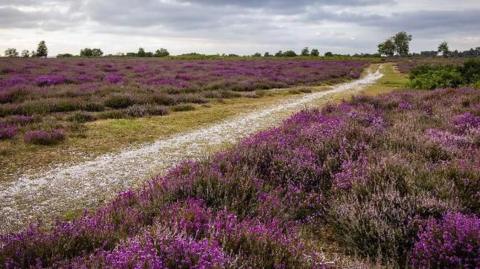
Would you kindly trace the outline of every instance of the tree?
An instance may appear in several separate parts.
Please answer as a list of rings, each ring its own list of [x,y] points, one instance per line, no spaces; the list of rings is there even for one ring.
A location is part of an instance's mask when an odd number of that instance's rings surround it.
[[[137,55],[139,57],[145,57],[146,55],[146,53],[144,49],[143,48],[139,48]]]
[[[393,41],[395,46],[395,50],[397,54],[403,57],[408,56],[409,54],[409,46],[411,39],[412,41],[412,36],[408,34],[405,32],[399,32],[393,37]]]
[[[448,43],[445,41],[441,43],[438,48],[438,52],[441,52],[444,57],[448,57],[448,56],[450,53]]]
[[[159,49],[157,49],[154,55],[156,57],[166,57],[170,55],[170,54],[167,49],[161,48]]]
[[[318,49],[312,49],[310,53],[311,57],[312,56],[318,57],[320,54]]]
[[[379,44],[378,47],[378,51],[380,55],[385,55],[390,57],[394,55],[395,51],[395,45],[392,39],[388,39],[384,42]]]
[[[38,46],[36,53],[36,57],[47,57],[48,55],[48,49],[46,45],[45,41],[41,41]]]
[[[92,52],[92,57],[99,57],[103,56],[103,52],[102,50],[98,48],[95,48],[91,50]]]
[[[282,55],[282,56],[287,57],[295,57],[298,55],[292,50],[289,50],[285,51]]]
[[[269,52],[265,52],[264,55],[264,57],[270,57],[271,56]]]
[[[16,49],[14,48],[9,48],[5,50],[5,56],[8,57],[18,57],[18,53]]]
[[[254,54],[253,53],[252,57],[261,57],[262,56],[261,53],[258,52]]]
[[[323,55],[326,57],[332,57],[333,55],[333,53],[331,52],[327,52]]]
[[[80,54],[81,57],[91,57],[93,56],[93,52],[92,49],[88,48],[83,48],[85,49],[81,49]]]
[[[21,57],[26,58],[30,57],[30,52],[27,50],[23,50],[21,54]]]
[[[301,56],[309,56],[310,54],[310,52],[308,47],[304,47],[306,48],[303,48],[301,52]]]
[[[275,57],[279,57],[283,56],[283,52],[281,50],[279,51],[276,53],[275,52]]]

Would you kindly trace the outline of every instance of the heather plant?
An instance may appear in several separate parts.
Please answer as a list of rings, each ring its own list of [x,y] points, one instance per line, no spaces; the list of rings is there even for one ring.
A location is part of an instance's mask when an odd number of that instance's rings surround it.
[[[10,125],[5,125],[1,123],[0,124],[0,140],[6,139],[10,139],[14,137],[17,133],[18,131],[17,127]]]
[[[447,213],[442,219],[438,220],[433,219],[429,220],[419,234],[412,251],[412,258],[411,263],[413,267],[418,268],[478,268],[480,265],[480,219],[476,216],[470,216],[459,213]]]
[[[422,268],[475,268],[478,255],[478,224],[480,185],[478,130],[480,126],[480,91],[464,88],[429,91],[403,91],[377,97],[358,97],[338,105],[329,105],[320,110],[308,110],[297,113],[277,127],[248,137],[232,148],[202,160],[186,161],[174,167],[165,174],[148,181],[141,189],[125,191],[105,205],[70,221],[58,221],[50,226],[34,225],[24,231],[0,236],[0,263],[8,268],[23,267],[63,267],[68,268],[109,267],[224,268],[329,268],[320,246],[330,246],[343,255],[357,256],[392,267],[403,268],[410,266]],[[143,115],[148,104],[135,104],[126,109],[108,110],[100,113],[121,113],[126,118],[128,108]],[[158,99],[173,97],[173,93]]]
[[[46,145],[53,145],[58,143],[64,140],[65,139],[65,135],[63,130],[59,129],[53,129],[55,130],[47,131],[43,130],[27,131],[24,136],[24,139],[25,143],[31,144]]]

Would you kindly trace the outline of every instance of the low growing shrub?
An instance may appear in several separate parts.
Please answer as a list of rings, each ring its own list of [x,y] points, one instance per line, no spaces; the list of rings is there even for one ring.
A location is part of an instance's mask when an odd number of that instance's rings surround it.
[[[430,220],[419,234],[413,249],[411,263],[414,268],[480,268],[480,219],[476,216],[469,216],[458,213],[448,213],[440,220]]]
[[[6,139],[10,139],[14,137],[17,133],[18,129],[14,126],[10,125],[6,125],[2,126],[1,122],[0,124],[0,140]]]
[[[64,140],[65,139],[65,135],[63,130],[61,129],[55,129],[50,131],[40,130],[29,131],[25,133],[24,138],[25,143],[31,144],[44,145],[53,145],[58,143]]]
[[[104,104],[105,106],[117,109],[126,108],[134,104],[135,103],[132,97],[131,97],[127,95],[112,95],[105,100]]]

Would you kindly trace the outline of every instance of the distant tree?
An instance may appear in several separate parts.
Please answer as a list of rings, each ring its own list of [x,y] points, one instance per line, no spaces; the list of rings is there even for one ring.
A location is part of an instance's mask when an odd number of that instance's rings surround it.
[[[137,55],[137,53],[133,52],[127,52],[126,55],[128,57],[136,57]]]
[[[36,51],[37,50],[31,50],[30,54],[31,53],[30,55],[32,58],[37,56]]]
[[[8,57],[18,57],[18,53],[16,49],[14,48],[9,48],[5,50],[5,56]]]
[[[292,50],[289,50],[285,51],[282,55],[282,56],[287,57],[295,57],[298,55]]]
[[[312,49],[310,53],[311,56],[315,56],[316,57],[320,55],[319,50],[317,49]]]
[[[167,49],[161,48],[159,49],[157,49],[154,55],[156,57],[165,57],[170,55],[170,54]]]
[[[102,54],[104,54],[102,50],[98,48],[94,48],[93,50],[92,48],[92,57],[100,57],[104,55]]]
[[[310,54],[310,52],[308,47],[304,47],[306,48],[303,48],[301,52],[301,56],[309,56]]]
[[[265,52],[264,55],[264,57],[271,57],[272,56],[269,52]]]
[[[26,58],[30,57],[30,52],[27,50],[23,50],[21,54],[21,57]]]
[[[48,49],[46,45],[45,41],[41,41],[38,46],[36,53],[36,57],[47,57],[48,55]]]
[[[85,49],[81,49],[80,54],[81,57],[92,57],[93,55],[93,50],[90,48],[83,48]]]
[[[438,52],[443,53],[441,54],[445,57],[448,57],[450,53],[448,43],[445,41],[441,43],[438,48]]]
[[[153,52],[145,52],[145,57],[153,57],[154,56]]]
[[[261,57],[262,56],[261,53],[258,52],[254,54],[253,53],[252,57]]]
[[[283,52],[281,50],[279,51],[276,53],[275,52],[275,57],[279,57],[283,56]]]
[[[381,55],[385,55],[390,57],[394,55],[395,51],[395,45],[394,41],[390,38],[391,39],[388,39],[384,42],[379,44],[378,47],[378,53]]]
[[[326,57],[332,57],[333,55],[333,53],[331,52],[327,52],[323,55]]]
[[[144,49],[143,48],[139,48],[138,53],[137,51],[137,56],[140,57],[145,57],[146,55],[146,53]]]
[[[395,45],[395,50],[397,54],[403,57],[408,56],[409,54],[409,45],[411,40],[412,42],[412,35],[407,34],[406,32],[400,32],[393,36],[393,41]]]

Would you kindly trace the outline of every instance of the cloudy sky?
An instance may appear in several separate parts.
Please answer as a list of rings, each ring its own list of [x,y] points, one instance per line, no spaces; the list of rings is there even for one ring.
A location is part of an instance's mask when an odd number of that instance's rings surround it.
[[[378,43],[398,31],[407,31],[413,35],[412,51],[435,49],[442,40],[448,41],[451,48],[461,50],[480,46],[480,0],[472,0],[287,0],[127,0],[0,0],[0,53],[10,47],[33,50],[41,39],[46,41],[51,55],[68,52],[77,53],[82,47],[98,47],[109,53],[136,51],[139,46],[151,51],[164,46],[173,54],[190,52],[251,54],[255,52],[274,51],[289,49],[299,50],[304,47],[317,48],[323,53],[329,51],[340,53],[374,52]]]

